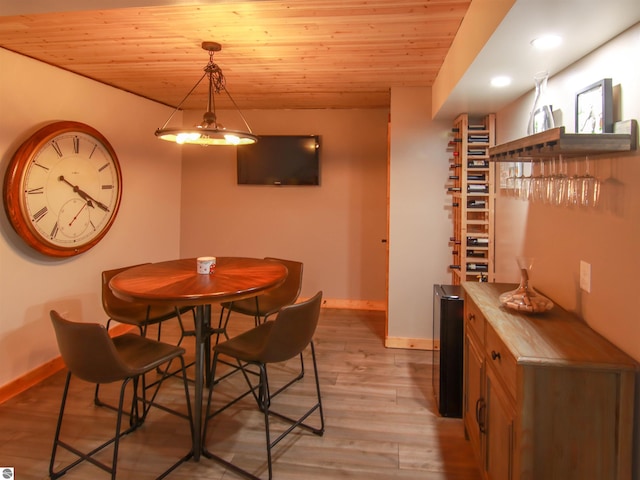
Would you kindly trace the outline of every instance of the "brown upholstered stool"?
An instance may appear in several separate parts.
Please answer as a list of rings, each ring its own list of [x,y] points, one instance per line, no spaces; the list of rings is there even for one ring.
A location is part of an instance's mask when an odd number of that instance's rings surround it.
[[[96,323],[78,323],[69,321],[63,318],[54,310],[50,314],[62,358],[68,369],[56,430],[49,471],[51,479],[59,478],[72,468],[86,460],[111,474],[111,478],[115,480],[120,439],[140,426],[152,406],[184,418],[188,423],[193,436],[192,412],[183,356],[185,352],[183,348],[149,339],[135,334],[125,334],[112,339],[104,326]],[[83,452],[61,439],[61,431],[70,382],[73,376],[85,381],[99,384],[104,383],[121,382],[116,424],[114,436],[89,452]],[[176,359],[180,360],[187,410],[185,414],[158,404],[155,400],[164,379],[169,378],[166,370],[161,380],[157,382],[151,398],[146,397],[145,374],[154,371],[159,367]],[[129,414],[129,427],[122,431],[121,427],[125,401],[125,389],[131,380],[134,392]],[[56,465],[56,454],[59,447],[68,450],[79,458],[54,472]],[[94,456],[113,443],[113,454],[110,466],[98,460]],[[192,449],[158,477],[163,477],[192,456]]]

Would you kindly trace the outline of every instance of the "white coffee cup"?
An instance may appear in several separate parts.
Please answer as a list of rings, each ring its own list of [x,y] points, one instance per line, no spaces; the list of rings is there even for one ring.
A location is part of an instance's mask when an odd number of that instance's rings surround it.
[[[197,274],[211,274],[215,272],[216,264],[216,257],[210,256],[205,257],[197,257]]]

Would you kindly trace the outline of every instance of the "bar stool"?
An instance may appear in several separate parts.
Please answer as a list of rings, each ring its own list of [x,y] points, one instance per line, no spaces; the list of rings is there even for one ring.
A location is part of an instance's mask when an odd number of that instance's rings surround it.
[[[206,449],[207,431],[211,419],[222,413],[248,395],[253,395],[258,402],[259,409],[264,415],[267,459],[269,479],[272,479],[272,449],[287,435],[297,427],[302,427],[317,435],[324,435],[324,420],[315,351],[312,339],[318,323],[323,293],[319,292],[308,301],[287,306],[281,309],[273,321],[267,321],[250,330],[219,344],[214,347],[213,371],[206,411],[203,433],[203,455],[219,462],[236,472],[253,479],[258,478],[246,470],[228,461]],[[300,417],[294,418],[271,409],[271,401],[273,397],[270,393],[266,365],[278,362],[284,362],[301,354],[310,345],[315,379],[316,401]],[[219,389],[222,381],[215,376],[220,354],[228,356],[236,360],[240,366],[236,371],[241,371],[249,384],[249,389],[214,411],[212,401],[214,390]],[[271,415],[290,424],[288,428],[275,439],[271,441],[270,422]],[[317,410],[319,414],[319,427],[312,426],[305,421]],[[258,384],[252,385],[250,381],[251,375],[258,375]],[[256,366],[259,372],[249,370],[245,366]],[[225,380],[231,377],[223,376]]]
[[[109,286],[110,280],[116,275],[124,271],[144,264],[140,264],[102,271],[102,306],[108,317],[106,325],[107,331],[112,321],[134,326],[139,330],[141,336],[146,337],[148,326],[158,324],[157,340],[161,341],[161,328],[163,322],[176,318],[180,328],[180,338],[176,345],[180,346],[185,336],[195,336],[195,330],[185,330],[181,315],[190,311],[195,318],[195,307],[174,307],[150,305],[122,300],[114,295]],[[97,383],[94,396],[94,403],[98,406],[106,407],[115,410],[113,406],[102,402],[99,397],[99,385]]]
[[[277,313],[284,307],[295,303],[300,295],[302,285],[303,263],[297,261],[265,256],[265,259],[281,263],[287,267],[287,276],[283,284],[275,288],[257,296],[221,304],[219,331],[223,333],[226,339],[230,338],[226,333],[227,326],[232,312],[254,317],[255,327],[264,322],[272,315]],[[279,388],[272,396],[273,397],[304,377],[305,372],[303,355],[300,354],[300,371],[294,378]],[[216,344],[218,343],[220,334],[218,333]]]
[[[185,352],[183,348],[153,340],[133,334],[125,334],[111,339],[105,326],[95,323],[79,323],[68,321],[52,309],[50,314],[61,356],[68,368],[54,440],[49,469],[50,478],[57,479],[82,462],[87,461],[110,474],[112,479],[116,478],[118,454],[121,438],[130,433],[142,425],[151,407],[156,407],[187,420],[193,437],[192,413],[183,357]],[[115,429],[115,435],[100,445],[87,452],[82,451],[60,438],[62,424],[72,376],[91,383],[104,383],[121,382]],[[180,359],[187,410],[187,415],[156,402],[156,396],[163,382],[169,375],[165,369],[162,379],[156,383],[156,387],[151,398],[146,398],[145,375],[176,359]],[[130,407],[128,428],[122,430],[122,418],[124,413],[125,391],[131,381],[133,388],[133,400]],[[80,458],[54,471],[58,448],[63,448]],[[94,456],[113,443],[113,454],[110,465],[98,460]],[[163,478],[185,461],[192,457],[194,451],[191,450],[157,477]]]

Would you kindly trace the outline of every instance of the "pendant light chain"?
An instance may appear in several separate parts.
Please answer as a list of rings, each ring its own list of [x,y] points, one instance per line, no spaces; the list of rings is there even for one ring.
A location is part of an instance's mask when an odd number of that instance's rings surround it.
[[[213,61],[214,53],[220,50],[221,46],[214,42],[203,42],[202,48],[209,52],[209,60],[200,79],[175,109],[161,128],[156,130],[155,135],[161,139],[181,144],[218,145],[237,145],[254,143],[259,139],[252,132],[244,115],[226,88],[226,81],[221,68]],[[208,80],[208,88],[207,111],[204,113],[202,123],[190,128],[166,128],[169,122],[206,76]],[[220,94],[223,90],[235,108],[237,113],[248,131],[228,130],[217,121],[215,94]]]

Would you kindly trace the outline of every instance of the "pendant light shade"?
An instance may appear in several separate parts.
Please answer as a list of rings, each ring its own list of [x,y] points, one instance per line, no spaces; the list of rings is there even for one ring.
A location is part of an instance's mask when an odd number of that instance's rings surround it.
[[[209,52],[209,62],[204,69],[204,73],[195,85],[188,93],[172,113],[162,127],[156,130],[155,135],[162,140],[170,141],[180,144],[215,145],[245,145],[257,142],[257,136],[253,134],[245,118],[226,88],[224,77],[221,68],[212,61],[214,53],[221,50],[221,45],[215,42],[202,42],[202,48]],[[184,128],[167,128],[168,124],[179,109],[205,78],[208,80],[208,105],[201,124]],[[214,95],[220,93],[225,92],[245,124],[247,131],[225,129],[223,125],[218,122]]]

